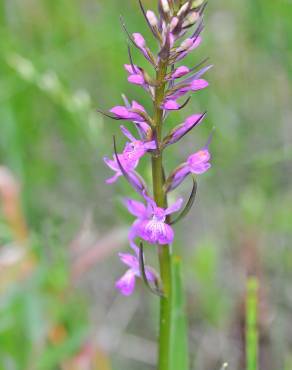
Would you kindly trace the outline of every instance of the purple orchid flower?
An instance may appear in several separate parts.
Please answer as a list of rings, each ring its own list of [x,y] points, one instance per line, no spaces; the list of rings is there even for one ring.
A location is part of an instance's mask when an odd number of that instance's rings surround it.
[[[133,33],[132,36],[133,41],[137,48],[140,49],[140,50],[146,59],[152,63],[153,62],[150,56],[150,53],[148,48],[147,47],[146,42],[143,36],[139,33]]]
[[[164,101],[161,106],[163,110],[180,110],[184,105],[179,104],[176,100],[183,96],[189,92],[194,92],[205,88],[209,85],[207,81],[199,78],[205,73],[214,66],[208,65],[192,75],[192,76],[188,77],[182,81],[178,83],[173,85],[168,95]],[[183,66],[176,69],[173,73],[169,79],[172,80],[182,77],[187,74],[193,70]]]
[[[140,121],[142,120],[137,121],[135,120],[133,121],[136,127],[141,138],[142,139],[144,140],[150,137],[151,137],[152,133],[151,126],[144,120]],[[125,106],[128,110],[135,109],[137,109],[139,106],[141,112],[146,113],[145,108],[140,105],[137,102],[133,101],[131,105],[125,95],[122,95],[123,101],[124,99]]]
[[[124,66],[129,75],[128,78],[128,82],[138,85],[143,86],[147,85],[145,80],[144,77],[143,70],[142,72],[141,68],[135,65],[127,64],[124,65]]]
[[[123,120],[127,120],[141,122],[145,122],[145,117],[146,111],[144,107],[135,101],[132,101],[132,103],[130,107],[120,106],[116,106],[111,109],[110,108],[110,112],[114,114],[117,118]]]
[[[183,96],[189,92],[194,92],[206,88],[209,84],[206,80],[202,79],[195,79],[189,83],[185,84],[181,83],[180,85],[176,86],[176,88],[174,92],[167,96],[167,100],[172,99],[170,100],[175,100]]]
[[[129,235],[130,244],[135,250],[137,247],[133,239],[139,237],[151,244],[158,244],[163,245],[172,243],[174,236],[174,232],[171,226],[166,223],[166,217],[171,214],[177,211],[182,207],[183,198],[178,199],[173,205],[165,209],[158,207],[154,200],[144,194],[147,203],[146,206],[142,203],[138,201],[130,200],[126,201],[126,206],[130,213],[137,217],[132,226]]]
[[[155,140],[144,141],[142,140],[137,140],[125,126],[120,126],[122,132],[130,141],[131,142],[127,143],[125,148],[123,152],[125,156],[131,160],[138,160],[148,151],[157,149],[156,148],[156,144]]]
[[[177,50],[175,51],[179,53],[177,57],[176,58],[176,62],[177,62],[186,57],[188,53],[195,49],[201,44],[202,38],[199,36],[193,36],[195,37],[188,38],[183,41],[179,48],[175,49]]]
[[[136,278],[141,278],[140,266],[139,261],[139,251],[136,251],[136,256],[126,253],[119,253],[119,257],[122,262],[130,268],[126,272],[116,283],[116,287],[123,295],[127,296],[131,295],[134,291],[135,287]],[[156,278],[154,273],[152,269],[146,266],[145,267],[145,273],[148,281],[154,282]]]
[[[181,106],[176,100],[172,99],[167,99],[162,103],[161,108],[168,111],[176,110],[180,110],[181,108]]]
[[[166,189],[167,191],[171,191],[181,184],[184,179],[191,173],[197,175],[202,174],[206,172],[212,167],[210,162],[211,156],[207,146],[204,147],[204,148],[188,157],[187,161],[175,169],[173,173],[170,176],[166,183],[167,184]]]
[[[138,165],[140,158],[144,156],[147,151],[156,149],[156,144],[154,140],[148,141],[137,140],[124,126],[121,126],[121,130],[126,137],[131,141],[127,142],[122,153],[118,154],[118,158],[121,165],[125,172],[130,175]],[[114,176],[106,180],[106,184],[111,184],[115,182],[119,177],[123,175],[119,164],[115,155],[114,155],[112,160],[106,157],[105,156],[104,161],[109,168],[116,172]],[[132,176],[135,183],[136,177]]]
[[[189,68],[185,66],[181,66],[177,68],[176,68],[172,73],[169,79],[172,80],[174,80],[182,77],[191,72],[190,68]]]
[[[163,143],[164,146],[168,146],[168,145],[176,143],[178,141],[196,126],[202,121],[205,116],[205,113],[201,114],[195,114],[188,117],[184,122],[173,129],[167,136],[164,140]]]
[[[114,154],[113,159],[109,159],[108,157],[104,157],[104,161],[107,166],[116,173],[115,174],[115,175],[107,179],[106,182],[108,184],[112,184],[117,181],[118,178],[123,175],[123,174],[115,156]],[[122,154],[118,154],[118,157],[119,161],[123,168],[126,172],[128,174],[132,173],[137,166],[139,161],[137,160],[132,159],[134,160],[129,159],[129,156],[124,155],[124,151]]]

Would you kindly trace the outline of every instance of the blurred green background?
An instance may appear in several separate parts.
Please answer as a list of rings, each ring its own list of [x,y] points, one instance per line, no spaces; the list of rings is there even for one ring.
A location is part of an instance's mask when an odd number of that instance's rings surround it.
[[[128,60],[126,38],[120,27],[119,14],[123,14],[130,32],[142,32],[150,46],[155,46],[145,25],[136,0],[74,0],[0,0],[0,164],[10,170],[19,185],[23,218],[18,208],[17,187],[5,169],[0,170],[0,188],[3,205],[0,229],[0,370],[132,370],[155,369],[158,301],[140,285],[133,297],[123,298],[115,291],[114,282],[125,271],[118,261],[117,250],[127,250],[127,229],[132,221],[121,204],[122,195],[134,195],[123,179],[113,186],[105,186],[104,182],[111,174],[101,160],[112,152],[112,135],[120,132],[118,123],[102,117],[95,109],[106,110],[121,103],[121,93],[138,100],[151,111],[151,105],[145,93],[137,87],[128,85],[123,65]],[[208,74],[209,88],[195,95],[185,111],[173,114],[168,123],[171,128],[193,112],[209,111],[205,122],[167,153],[166,166],[170,171],[188,155],[203,146],[212,128],[217,128],[212,142],[213,169],[199,179],[199,190],[196,205],[186,220],[177,226],[175,249],[183,258],[190,330],[191,369],[217,370],[226,360],[234,370],[243,370],[244,302],[246,276],[256,274],[260,281],[260,369],[265,370],[292,370],[292,251],[291,247],[292,221],[292,107],[292,0],[227,0],[223,2],[209,1],[205,16],[204,43],[186,60],[191,67],[209,55],[213,68]],[[22,244],[26,234],[24,222],[29,232],[30,250],[24,256]],[[150,180],[149,164],[144,159],[140,165],[144,176]],[[174,195],[187,195],[191,184],[187,183]],[[145,251],[149,260],[157,265],[154,249]],[[133,52],[135,63],[147,67],[140,54]],[[155,7],[155,1],[144,0],[145,7]],[[119,136],[119,148],[123,139]]]

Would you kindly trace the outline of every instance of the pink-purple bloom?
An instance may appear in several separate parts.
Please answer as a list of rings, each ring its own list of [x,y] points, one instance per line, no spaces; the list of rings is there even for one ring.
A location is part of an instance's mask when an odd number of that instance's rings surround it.
[[[159,158],[167,147],[178,142],[204,119],[205,113],[192,114],[168,133],[164,138],[161,134],[167,130],[167,115],[172,111],[180,110],[188,104],[191,96],[187,96],[184,102],[180,102],[181,98],[190,93],[207,88],[208,82],[202,77],[211,66],[206,66],[198,70],[202,63],[192,68],[178,63],[202,43],[201,34],[203,28],[202,15],[205,7],[186,0],[182,1],[158,0],[158,16],[153,11],[144,9],[143,2],[139,1],[140,7],[152,34],[156,39],[159,45],[159,52],[154,56],[141,33],[129,33],[123,21],[121,22],[131,44],[128,49],[130,64],[124,64],[129,83],[140,86],[149,94],[154,106],[154,115],[150,117],[143,106],[133,99],[132,103],[123,95],[124,105],[117,105],[110,109],[110,114],[105,115],[116,120],[127,120],[133,122],[138,132],[138,137],[124,126],[120,126],[121,130],[127,141],[122,152],[117,154],[114,140],[115,153],[112,159],[105,157],[104,162],[115,173],[105,182],[109,184],[114,183],[120,176],[124,177],[143,199],[143,202],[130,199],[126,200],[125,204],[128,210],[135,218],[129,232],[129,242],[135,254],[119,253],[120,260],[129,268],[116,283],[116,287],[122,294],[127,296],[133,293],[135,286],[136,278],[146,277],[148,281],[157,283],[158,278],[153,269],[148,266],[139,266],[143,261],[140,255],[141,251],[137,245],[137,239],[148,244],[165,246],[171,244],[174,239],[174,232],[171,222],[171,215],[181,209],[183,201],[182,197],[170,206],[161,207],[156,203],[157,199],[151,198],[144,180],[136,171],[141,158],[147,153],[151,155],[155,162],[155,158]],[[162,183],[154,181],[154,193],[158,191],[164,191],[167,198],[167,193],[179,186],[186,177],[191,174],[198,175],[207,171],[211,166],[210,162],[211,156],[208,148],[210,139],[207,145],[197,152],[191,155],[169,175],[162,188]],[[134,63],[131,52],[131,45],[137,48],[150,63],[154,70],[148,75],[146,71]],[[189,209],[192,202],[188,201],[185,208],[175,220],[179,220]],[[160,165],[154,168],[154,175],[163,176]],[[190,200],[196,192],[192,191]]]
[[[181,67],[176,68],[172,73],[170,77],[171,80],[177,79],[182,77],[188,74],[189,72],[190,74],[190,69],[188,67],[184,66],[179,66]]]
[[[174,91],[169,93],[169,94],[166,99],[170,99],[175,100],[183,96],[189,92],[193,92],[204,89],[205,88],[209,85],[207,81],[203,79],[196,79],[187,84],[183,83],[179,84],[181,85],[177,85]]]
[[[146,205],[138,201],[129,199],[126,203],[126,206],[130,213],[137,217],[131,228],[129,235],[130,243],[134,249],[136,246],[134,238],[139,237],[150,244],[157,244],[164,245],[172,243],[174,236],[174,232],[171,226],[166,221],[166,217],[177,211],[181,208],[183,200],[182,198],[178,199],[173,205],[165,209],[158,206],[152,198],[145,196]]]
[[[145,120],[144,114],[146,113],[145,108],[141,105],[135,101],[133,101],[130,107],[120,106],[116,106],[111,109],[110,108],[110,112],[114,114],[118,119],[125,120],[135,121],[140,122],[144,122]]]
[[[129,75],[128,78],[128,80],[130,83],[142,86],[146,85],[146,82],[144,77],[143,70],[139,67],[135,65],[127,64],[124,65],[124,66]]]
[[[126,253],[119,253],[120,260],[129,268],[120,279],[116,281],[116,287],[123,295],[128,296],[132,294],[135,288],[136,278],[141,278],[141,274],[139,262],[139,254],[138,256],[139,251],[137,250],[135,255],[130,254]],[[148,281],[155,281],[155,275],[152,269],[145,265],[145,271],[146,277]]]
[[[130,175],[138,165],[140,158],[144,156],[147,151],[156,149],[156,144],[154,140],[146,141],[139,140],[134,137],[124,126],[121,126],[121,130],[123,133],[130,141],[126,143],[126,144],[122,153],[117,155],[119,160],[120,164],[119,164],[115,155],[114,155],[112,160],[107,157],[104,158],[104,162],[106,163],[109,168],[115,171],[115,175],[112,177],[106,180],[106,183],[111,184],[115,182],[118,178],[123,175],[120,165],[126,173]]]
[[[178,52],[178,56],[176,57],[176,61],[179,61],[187,56],[189,52],[190,52],[195,49],[200,45],[202,40],[200,36],[193,36],[193,37],[185,39],[180,46],[176,51]]]
[[[211,157],[210,152],[206,146],[199,151],[191,155],[187,158],[186,162],[179,166],[170,176],[168,182],[167,191],[173,190],[182,183],[183,180],[191,173],[197,175],[203,174],[208,171],[211,167],[210,161]]]
[[[168,111],[174,110],[178,110],[181,109],[181,106],[176,100],[172,99],[168,99],[166,100],[162,103],[161,108]]]
[[[150,55],[149,50],[147,47],[146,42],[143,36],[139,33],[133,33],[132,35],[133,41],[137,48],[141,51],[145,58],[151,62],[152,62]]]
[[[156,149],[156,144],[155,140],[148,140],[150,141],[144,140],[146,141],[136,139],[131,133],[125,126],[120,126],[122,133],[131,141],[126,144],[126,146],[124,150],[124,154],[131,160],[137,160],[141,158],[147,151],[154,150]]]
[[[118,178],[123,175],[119,164],[117,160],[115,155],[114,154],[113,159],[109,159],[108,157],[104,157],[104,161],[107,166],[116,173],[111,177],[106,180],[106,184],[111,184],[117,181]],[[125,154],[124,156],[124,152],[121,154],[117,154],[120,163],[122,167],[128,174],[134,171],[138,164],[138,160],[129,160]]]
[[[176,143],[177,142],[190,131],[201,122],[205,115],[206,114],[196,114],[189,116],[184,122],[173,129],[167,136],[163,141],[164,145],[165,146]]]

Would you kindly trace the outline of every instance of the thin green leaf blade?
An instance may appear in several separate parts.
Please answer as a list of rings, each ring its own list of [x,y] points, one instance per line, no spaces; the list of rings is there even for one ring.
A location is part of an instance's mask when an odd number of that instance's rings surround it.
[[[247,370],[258,370],[258,330],[257,326],[258,318],[258,297],[259,283],[257,277],[249,277],[247,282],[246,303],[246,366]]]
[[[188,342],[187,327],[187,320],[185,310],[185,296],[184,294],[181,276],[181,259],[175,255],[172,259],[172,277],[173,281],[172,300],[171,325],[170,346],[170,370],[189,370]]]

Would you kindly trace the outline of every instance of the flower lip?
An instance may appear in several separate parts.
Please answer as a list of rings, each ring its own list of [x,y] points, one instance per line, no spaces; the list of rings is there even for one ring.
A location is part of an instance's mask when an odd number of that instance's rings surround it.
[[[131,245],[135,246],[134,238],[139,237],[151,244],[158,244],[163,245],[172,243],[174,236],[174,232],[172,228],[166,221],[166,216],[178,211],[181,207],[183,202],[182,197],[169,207],[165,209],[158,207],[154,200],[144,193],[143,194],[147,204],[144,208],[139,202],[128,200],[127,205],[128,210],[133,214],[137,216],[137,218],[132,225],[129,238]]]

